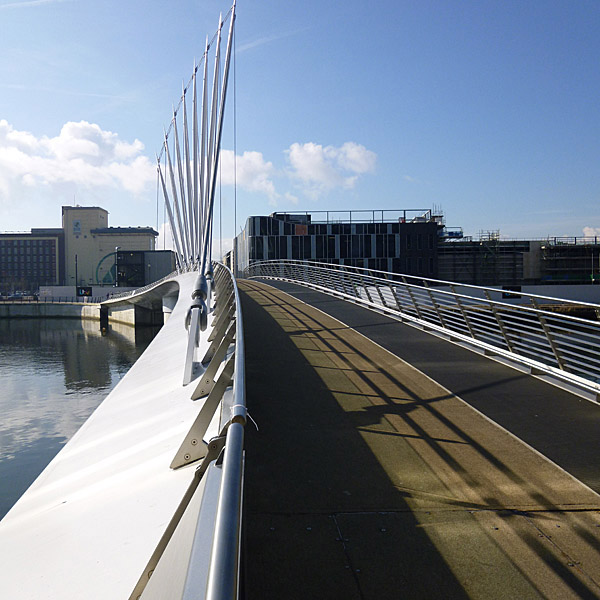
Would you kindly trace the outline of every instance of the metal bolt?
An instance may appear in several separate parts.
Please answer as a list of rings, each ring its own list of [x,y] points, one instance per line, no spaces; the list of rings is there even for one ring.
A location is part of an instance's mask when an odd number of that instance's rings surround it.
[[[186,461],[189,460],[190,460],[191,456],[190,454],[186,454],[185,453],[184,458]]]
[[[192,439],[191,442],[192,445],[194,446],[198,444],[198,440],[196,439]]]

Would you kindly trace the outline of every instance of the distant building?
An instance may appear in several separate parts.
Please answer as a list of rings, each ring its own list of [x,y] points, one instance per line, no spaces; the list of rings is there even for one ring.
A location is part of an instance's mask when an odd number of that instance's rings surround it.
[[[30,233],[0,233],[0,292],[13,292],[18,290],[34,292],[41,286],[55,285],[82,286],[96,285],[137,287],[159,279],[175,269],[174,254],[170,251],[155,251],[155,241],[158,234],[152,227],[108,227],[108,211],[100,207],[62,206],[62,229],[32,229]]]
[[[482,235],[478,240],[466,240],[442,243],[438,246],[438,279],[485,286],[551,285],[591,284],[600,282],[600,237],[550,237],[543,240],[502,240],[497,236]]]
[[[600,283],[600,237],[552,237],[542,240],[509,240],[500,238],[499,232],[481,232],[478,239],[465,238],[460,228],[446,228],[443,217],[427,209],[413,210],[393,210],[288,213],[280,212],[265,216],[251,216],[235,241],[234,250],[226,258],[228,265],[240,276],[251,262],[263,260],[294,259],[331,263],[481,286],[509,286],[552,284],[585,284]]]
[[[155,247],[155,239],[158,234],[152,227],[108,227],[108,211],[98,207],[62,206],[62,221],[65,240],[65,267],[66,285],[112,284],[116,282],[116,252],[121,251],[153,251]]]
[[[437,273],[437,254],[438,242],[445,229],[441,218],[434,215],[430,209],[410,210],[345,211],[339,212],[313,211],[309,213],[274,213],[268,216],[252,216],[248,218],[245,229],[236,237],[236,265],[239,272],[244,270],[251,262],[276,259],[299,259],[361,267],[377,270],[434,277]]]
[[[530,280],[540,279],[538,265],[528,260],[531,250],[532,242],[519,240],[501,240],[495,236],[483,235],[478,241],[466,240],[440,243],[438,247],[438,274],[436,278],[442,280],[484,286],[510,286],[521,285],[525,279]]]
[[[64,255],[64,234],[62,229],[32,229],[30,233],[6,233],[0,234],[0,292],[29,291],[35,291],[41,285],[57,285],[65,279],[64,264],[61,259]]]
[[[175,262],[175,255],[171,250],[156,251],[127,251],[119,250],[115,256],[115,263],[117,266],[117,279],[114,284],[120,287],[140,287],[157,280],[174,271],[176,267]]]

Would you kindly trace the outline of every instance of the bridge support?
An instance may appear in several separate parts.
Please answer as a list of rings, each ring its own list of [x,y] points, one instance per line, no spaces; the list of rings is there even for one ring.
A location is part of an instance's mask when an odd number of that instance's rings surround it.
[[[166,323],[174,308],[178,298],[178,295],[173,295],[169,296],[162,297],[162,305],[163,319],[164,323]]]
[[[108,308],[106,317],[109,323],[121,323],[135,327],[149,325],[162,325],[167,314],[159,309],[157,310],[137,304],[113,306]]]

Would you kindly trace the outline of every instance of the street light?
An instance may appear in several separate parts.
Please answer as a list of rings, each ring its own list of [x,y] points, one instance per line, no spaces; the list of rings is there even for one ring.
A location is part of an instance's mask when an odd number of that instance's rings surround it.
[[[115,287],[119,287],[119,280],[118,261],[118,251],[121,247],[116,245],[115,250]]]

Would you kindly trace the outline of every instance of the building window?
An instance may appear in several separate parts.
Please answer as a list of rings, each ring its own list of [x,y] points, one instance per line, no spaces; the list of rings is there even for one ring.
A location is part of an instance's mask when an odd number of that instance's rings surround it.
[[[311,236],[305,235],[306,236],[302,236],[303,244],[303,259],[310,259],[312,256],[312,251]]]
[[[332,235],[328,236],[328,258],[336,258],[336,250],[335,245],[336,236]]]
[[[315,235],[316,241],[316,258],[319,259],[323,259],[325,258],[324,247],[325,243],[324,240],[325,236],[321,235],[317,235],[316,237]]]

